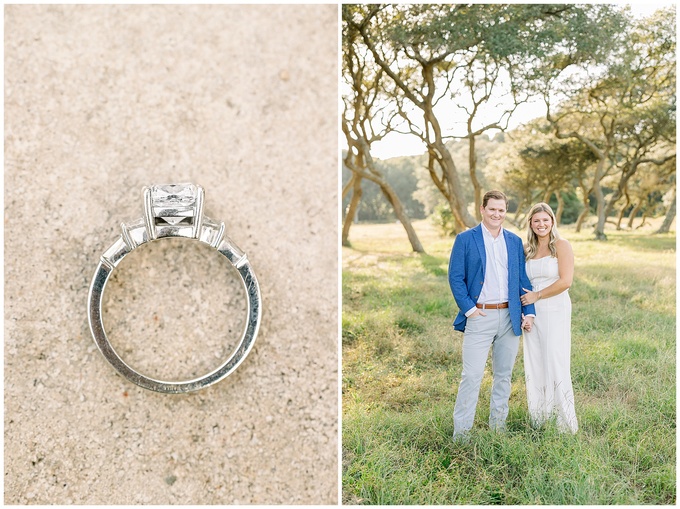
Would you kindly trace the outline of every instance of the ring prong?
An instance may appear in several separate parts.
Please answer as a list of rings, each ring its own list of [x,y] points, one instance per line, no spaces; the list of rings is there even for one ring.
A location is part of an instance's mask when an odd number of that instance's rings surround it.
[[[143,189],[144,211],[145,224],[149,241],[155,240],[156,236],[152,203],[151,189],[145,186]]]
[[[235,262],[234,266],[236,269],[240,269],[242,267],[248,262],[247,256],[245,253],[240,259]]]
[[[129,250],[131,251],[137,247],[136,243],[130,234],[129,228],[127,226],[124,222],[120,223],[122,234],[122,238]]]
[[[225,230],[225,223],[221,222],[219,230],[217,235],[211,245],[217,250],[224,236]]]
[[[195,212],[193,236],[194,238],[198,239],[200,236],[201,229],[203,217],[204,201],[204,190],[201,186],[197,186],[197,193],[195,205]]]

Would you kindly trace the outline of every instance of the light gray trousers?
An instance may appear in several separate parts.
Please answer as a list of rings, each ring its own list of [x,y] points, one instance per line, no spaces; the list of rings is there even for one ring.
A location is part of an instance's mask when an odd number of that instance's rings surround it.
[[[504,429],[508,413],[512,371],[519,347],[519,336],[514,335],[508,309],[492,310],[483,310],[487,315],[467,319],[462,350],[463,367],[462,376],[454,409],[454,435],[463,434],[472,429],[482,379],[489,349],[492,348],[492,363],[493,379],[490,403],[490,413],[489,424],[492,429]]]

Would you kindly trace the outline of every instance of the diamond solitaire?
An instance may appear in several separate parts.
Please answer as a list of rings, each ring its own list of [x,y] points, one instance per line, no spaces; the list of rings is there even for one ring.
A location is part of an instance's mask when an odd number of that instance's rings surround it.
[[[188,224],[193,224],[195,205],[198,199],[198,187],[192,184],[171,184],[169,185],[155,185],[150,188],[151,201],[156,225],[163,225],[163,224],[175,226],[181,223]]]
[[[261,316],[261,299],[259,285],[246,255],[226,236],[224,223],[211,220],[203,214],[204,191],[201,186],[188,183],[153,185],[143,189],[144,217],[127,223],[120,223],[121,236],[102,254],[90,287],[88,301],[88,315],[91,332],[98,347],[108,362],[123,376],[143,388],[165,393],[181,393],[197,390],[215,383],[230,375],[245,358],[252,348],[258,332]],[[175,238],[180,237],[202,242],[211,246],[220,254],[226,257],[238,272],[246,293],[247,303],[247,322],[240,341],[234,352],[215,370],[197,379],[184,381],[159,381],[137,372],[124,362],[109,342],[103,325],[102,314],[103,293],[107,282],[116,267],[125,256],[142,244],[165,238]]]

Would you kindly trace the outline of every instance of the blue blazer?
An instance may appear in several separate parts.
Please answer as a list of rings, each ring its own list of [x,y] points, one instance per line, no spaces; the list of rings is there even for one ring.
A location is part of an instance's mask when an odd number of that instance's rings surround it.
[[[457,235],[454,242],[449,264],[449,283],[455,300],[459,308],[459,312],[453,324],[455,330],[464,331],[467,319],[464,313],[476,305],[484,283],[486,256],[481,223],[475,227]],[[518,336],[522,334],[521,327],[521,315],[535,314],[534,304],[522,307],[520,297],[524,292],[522,288],[533,289],[526,273],[524,252],[521,239],[516,235],[503,229],[508,255],[508,273],[509,309],[514,333]]]

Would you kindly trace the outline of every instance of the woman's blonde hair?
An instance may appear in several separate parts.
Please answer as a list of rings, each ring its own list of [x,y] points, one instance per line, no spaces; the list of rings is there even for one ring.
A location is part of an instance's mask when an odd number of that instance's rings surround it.
[[[556,226],[556,217],[551,207],[546,203],[541,202],[534,205],[531,209],[529,213],[527,225],[527,244],[525,247],[525,259],[531,259],[535,256],[538,249],[538,240],[537,236],[533,231],[531,227],[531,222],[534,215],[540,212],[545,212],[551,217],[552,223],[549,239],[549,247],[552,257],[556,257],[556,249],[555,244],[561,238]]]

